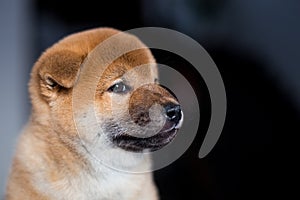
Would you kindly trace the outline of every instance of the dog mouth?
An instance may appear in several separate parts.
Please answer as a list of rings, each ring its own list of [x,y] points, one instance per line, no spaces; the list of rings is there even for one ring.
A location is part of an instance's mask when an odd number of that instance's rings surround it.
[[[136,119],[135,124],[141,126],[141,132],[136,132],[140,128],[134,127],[136,128],[130,130],[130,126],[125,126],[121,128],[122,124],[126,125],[126,121],[122,123],[118,122],[114,124],[112,120],[107,127],[108,132],[111,132],[110,137],[112,142],[115,146],[123,149],[128,151],[139,152],[151,152],[156,151],[160,149],[170,143],[175,137],[178,131],[181,127],[183,123],[183,113],[179,105],[172,103],[168,103],[163,106],[162,119],[154,118],[159,120],[156,121],[148,117],[149,121],[143,120],[144,115],[134,115],[134,119]],[[164,124],[162,124],[162,128],[157,130],[158,129],[152,131],[151,124],[148,131],[146,131],[147,134],[144,133],[145,124],[148,125],[151,121],[161,127],[157,121],[164,120]],[[149,135],[149,131],[151,132],[154,133]],[[144,123],[138,123],[142,121]],[[143,114],[146,112],[141,112]]]
[[[136,137],[125,133],[125,134],[118,135],[112,138],[114,144],[119,147],[125,150],[130,151],[137,152],[141,152],[147,149],[151,152],[158,150],[170,143],[175,137],[177,133],[178,129],[174,127],[166,131],[161,131],[158,133],[150,137],[142,138]]]
[[[138,137],[130,135],[127,133],[122,133],[112,134],[111,138],[114,145],[125,150],[135,152],[142,152],[145,150],[147,150],[151,152],[156,151],[160,149],[168,144],[174,139],[177,134],[178,131],[182,124],[181,122],[176,124],[170,122],[166,122],[161,130],[157,133],[156,134],[149,137]]]

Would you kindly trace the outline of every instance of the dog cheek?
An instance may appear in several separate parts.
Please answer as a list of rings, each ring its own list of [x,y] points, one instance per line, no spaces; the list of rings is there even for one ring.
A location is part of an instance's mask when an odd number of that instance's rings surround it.
[[[101,95],[96,95],[95,98],[94,106],[95,110],[95,114],[96,114],[98,118],[110,118],[112,113],[112,100],[109,94],[104,93]]]
[[[72,99],[68,97],[65,97],[55,101],[51,102],[50,108],[52,125],[51,123],[53,130],[59,134],[65,134],[65,136],[70,137],[75,137],[77,136],[75,122],[73,117],[74,115],[72,108]]]

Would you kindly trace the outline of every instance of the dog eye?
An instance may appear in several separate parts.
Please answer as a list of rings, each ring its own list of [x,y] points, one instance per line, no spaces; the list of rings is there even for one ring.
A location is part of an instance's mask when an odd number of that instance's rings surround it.
[[[118,82],[120,83],[117,83],[108,88],[108,90],[106,91],[117,93],[126,93],[130,88],[130,87],[126,85],[122,82]]]

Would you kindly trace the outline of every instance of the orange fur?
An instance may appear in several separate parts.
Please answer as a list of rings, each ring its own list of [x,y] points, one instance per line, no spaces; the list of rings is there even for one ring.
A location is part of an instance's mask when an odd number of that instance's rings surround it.
[[[96,165],[91,157],[82,146],[74,123],[72,105],[72,90],[81,74],[81,64],[95,47],[110,36],[120,32],[109,28],[99,28],[71,35],[60,41],[44,52],[35,64],[32,70],[29,89],[32,105],[32,113],[26,127],[20,137],[7,186],[6,200],[65,199],[147,199],[152,200],[157,199],[156,189],[153,183],[151,174],[124,174]],[[139,49],[123,55],[111,64],[104,72],[98,84],[95,99],[97,103],[98,112],[103,113],[109,117],[111,97],[105,92],[111,83],[133,67],[144,64],[154,63],[154,59],[148,49]],[[137,83],[146,79],[150,82],[157,78],[157,71],[148,67],[141,71],[133,81]],[[168,93],[156,87],[149,90],[155,90],[162,95],[172,99]],[[136,104],[140,104],[147,100],[136,94]],[[84,95],[81,100],[83,113],[86,105]],[[131,39],[141,46],[144,46],[137,38]],[[149,98],[148,107],[154,101]],[[82,77],[83,82],[89,77]],[[112,180],[108,182],[109,176]],[[129,102],[124,100],[124,104]]]

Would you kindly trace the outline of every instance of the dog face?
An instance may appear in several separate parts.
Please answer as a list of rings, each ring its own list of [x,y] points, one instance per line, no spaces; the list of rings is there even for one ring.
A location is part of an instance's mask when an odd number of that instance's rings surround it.
[[[99,66],[103,71],[97,80],[95,91],[90,91],[94,94],[92,100],[87,100],[85,95],[80,96],[79,126],[83,127],[84,131],[79,134],[74,120],[73,91],[77,83],[85,86],[82,93],[95,89],[88,86],[93,74],[82,74],[85,59],[90,56],[91,51],[100,43],[119,32],[112,29],[96,29],[73,35],[62,40],[44,53],[34,67],[30,84],[30,90],[33,107],[33,118],[41,124],[45,124],[67,144],[73,146],[79,146],[80,140],[84,141],[85,145],[94,145],[93,148],[106,149],[114,149],[137,152],[148,151],[154,151],[161,148],[170,142],[175,137],[177,130],[181,126],[183,117],[179,104],[175,96],[167,89],[158,84],[158,74],[154,59],[150,51],[135,37],[130,38],[136,43],[143,47],[120,56],[103,69]],[[86,115],[92,110],[96,117],[96,122],[91,122]],[[127,44],[118,43],[113,50]]]
[[[181,126],[182,118],[181,110],[178,102],[175,96],[171,94],[168,90],[158,84],[158,78],[156,66],[148,49],[144,49],[134,51],[124,55],[107,68],[99,82],[95,99],[97,107],[97,113],[105,113],[100,121],[102,128],[107,135],[112,144],[125,150],[134,151],[139,151],[148,150],[153,151],[159,149],[170,142],[174,137],[178,128]]]

